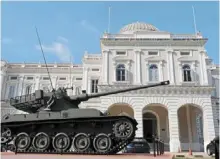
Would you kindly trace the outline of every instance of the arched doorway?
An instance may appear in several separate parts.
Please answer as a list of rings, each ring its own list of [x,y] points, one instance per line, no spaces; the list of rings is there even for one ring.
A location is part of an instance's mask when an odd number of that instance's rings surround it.
[[[164,148],[166,152],[170,150],[169,143],[170,138],[169,135],[169,125],[168,110],[166,106],[162,104],[158,103],[151,103],[144,107],[142,111],[143,115],[143,137],[150,137],[152,138],[152,135],[155,135],[165,142],[165,146]],[[148,142],[152,144],[149,145],[153,146],[152,141],[152,140],[153,139],[148,139]]]
[[[195,152],[204,152],[204,148],[203,125],[203,112],[202,108],[196,105],[190,104],[185,104],[178,109],[178,113],[179,129],[179,135],[181,146],[182,151],[189,151],[189,149],[190,149]]]
[[[108,112],[110,116],[126,115],[131,117],[134,118],[134,112],[133,108],[129,105],[124,103],[119,103],[121,104],[114,104],[108,108]]]
[[[152,137],[153,135],[157,135],[158,127],[157,122],[157,118],[155,114],[152,112],[148,111],[144,113],[143,116],[143,135],[146,140],[151,143],[153,142]]]

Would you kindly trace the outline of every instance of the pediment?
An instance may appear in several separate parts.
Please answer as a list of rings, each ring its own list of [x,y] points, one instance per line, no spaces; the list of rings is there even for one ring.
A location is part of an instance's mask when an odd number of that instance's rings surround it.
[[[181,57],[176,60],[180,61],[197,61],[197,59],[190,56],[185,56],[187,57]]]
[[[164,61],[164,59],[159,56],[152,56],[144,59],[146,60],[144,61]]]
[[[130,61],[131,59],[127,57],[119,56],[117,56],[112,59],[115,61]]]

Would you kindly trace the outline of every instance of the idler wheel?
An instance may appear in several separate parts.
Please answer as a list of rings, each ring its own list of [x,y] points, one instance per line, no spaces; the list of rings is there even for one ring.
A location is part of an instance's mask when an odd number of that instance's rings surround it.
[[[131,122],[127,120],[122,120],[120,121],[119,121],[114,124],[113,131],[116,137],[119,138],[123,139],[131,137],[132,133],[133,135],[134,128]]]
[[[89,136],[84,133],[78,133],[78,134],[74,136],[72,144],[75,151],[82,152],[87,151],[89,149],[91,142]]]
[[[34,148],[37,150],[42,151],[46,150],[49,146],[50,144],[50,137],[45,133],[41,132],[37,134],[36,135],[34,138],[32,143]]]
[[[24,133],[19,133],[16,138],[15,141],[15,146],[17,149],[18,150],[23,150],[23,151],[29,148],[30,144],[31,144],[31,140],[30,136],[26,133],[22,132]]]
[[[58,151],[64,151],[68,149],[70,145],[70,139],[67,134],[63,133],[58,133],[53,139],[52,144],[54,149]]]
[[[1,144],[3,144],[7,142],[8,142],[9,138],[10,140],[11,134],[12,134],[10,129],[8,128],[2,128],[1,133]]]
[[[103,133],[97,135],[96,136],[93,141],[93,146],[96,151],[101,153],[105,153],[108,152],[108,151],[111,147],[112,146],[112,142],[111,138],[107,135]]]

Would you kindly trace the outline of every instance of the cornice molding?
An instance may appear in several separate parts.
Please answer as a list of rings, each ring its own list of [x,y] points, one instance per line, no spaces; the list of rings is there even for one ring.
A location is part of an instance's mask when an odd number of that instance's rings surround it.
[[[144,89],[133,91],[123,93],[121,94],[125,94],[129,96],[137,96],[137,94],[143,96],[153,96],[151,95],[158,96],[193,96],[211,96],[212,91],[214,88],[215,87],[205,86],[159,86],[161,87],[156,87],[145,89]],[[100,92],[106,92],[115,90],[124,89],[135,87],[133,84],[133,86],[123,85],[98,85]],[[137,85],[136,87],[138,87]]]

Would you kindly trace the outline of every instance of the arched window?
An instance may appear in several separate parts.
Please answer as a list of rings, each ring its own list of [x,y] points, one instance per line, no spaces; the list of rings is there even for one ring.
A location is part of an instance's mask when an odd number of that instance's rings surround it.
[[[119,64],[116,69],[116,80],[119,81],[125,81],[125,68],[124,64]]]
[[[151,66],[150,64],[149,71],[149,81],[158,81],[159,80],[158,75],[158,69],[157,65],[153,64]]]
[[[186,82],[192,81],[191,72],[190,66],[189,65],[185,65],[182,67],[183,71],[183,81]]]
[[[31,93],[31,89],[32,89],[31,85],[27,85],[29,86],[26,86],[25,94],[30,94]]]

